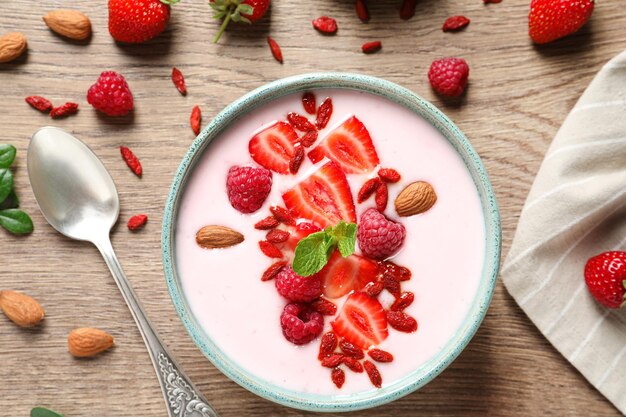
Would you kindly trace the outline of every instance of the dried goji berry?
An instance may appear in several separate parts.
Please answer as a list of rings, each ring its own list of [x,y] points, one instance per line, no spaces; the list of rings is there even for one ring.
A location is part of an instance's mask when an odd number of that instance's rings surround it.
[[[263,281],[267,281],[272,279],[287,265],[287,261],[278,261],[273,264],[269,267],[266,270],[263,274],[261,280]]]
[[[313,130],[304,134],[300,139],[300,143],[303,147],[307,148],[311,146],[316,142],[318,137],[318,133],[317,130]]]
[[[290,235],[290,233],[284,230],[276,229],[274,229],[267,233],[266,238],[269,242],[274,243],[282,243],[289,239]]]
[[[78,103],[68,102],[60,106],[55,107],[51,110],[50,115],[53,119],[64,117],[77,113],[78,109]]]
[[[331,378],[333,382],[337,387],[337,388],[341,388],[345,382],[345,372],[341,369],[336,367],[332,370],[331,374]]]
[[[302,103],[304,108],[307,113],[312,114],[316,114],[316,98],[313,92],[305,92],[302,97]]]
[[[372,297],[376,297],[377,296],[381,293],[384,288],[384,286],[382,282],[371,282],[365,286],[364,291],[366,293]]]
[[[378,171],[378,175],[382,181],[389,183],[397,183],[401,178],[400,174],[395,169],[391,168],[382,168]]]
[[[365,0],[356,0],[355,7],[357,16],[358,16],[360,20],[364,23],[368,21],[370,17],[369,13]]]
[[[368,351],[368,355],[374,360],[378,362],[386,363],[394,361],[393,360],[393,355],[390,353],[386,351],[379,349],[372,349]]]
[[[382,183],[378,177],[367,180],[360,189],[358,193],[357,200],[358,203],[361,203],[368,199],[377,189]]]
[[[374,53],[382,49],[382,42],[380,41],[372,41],[370,42],[364,43],[361,48],[363,53],[368,54]]]
[[[338,27],[335,19],[327,16],[322,16],[312,21],[312,23],[314,28],[319,31],[325,34],[332,34],[336,33]]]
[[[267,256],[271,258],[282,258],[283,256],[282,252],[273,244],[265,240],[261,240],[263,241],[259,241],[259,246],[262,252]]]
[[[483,1],[485,4],[490,3],[499,3],[503,0],[483,0]]]
[[[267,39],[268,44],[270,48],[272,54],[275,59],[282,64],[283,62],[283,57],[281,49],[277,42],[272,38],[268,36]]]
[[[322,357],[321,364],[324,367],[332,368],[336,367],[342,363],[344,355],[340,354],[332,354],[329,356],[327,356],[323,358]]]
[[[311,306],[314,310],[323,315],[328,315],[332,316],[336,314],[337,310],[337,306],[332,302],[324,298],[320,297],[311,303]]]
[[[318,109],[317,114],[316,125],[318,129],[322,129],[326,127],[331,117],[333,110],[333,104],[331,98],[326,98],[321,104]]]
[[[175,67],[173,67],[172,70],[171,78],[173,83],[178,90],[183,96],[187,94],[187,92],[185,80],[183,75],[181,71]]]
[[[360,362],[356,359],[351,357],[344,357],[342,361],[349,369],[356,373],[362,373],[363,371],[363,367]]]
[[[202,116],[200,108],[197,105],[193,107],[192,112],[190,118],[190,124],[193,131],[197,136],[200,132],[201,120]]]
[[[287,225],[295,226],[296,223],[295,220],[288,211],[288,210],[282,207],[278,206],[273,206],[269,208],[273,215],[278,221]]]
[[[414,294],[411,292],[403,292],[394,302],[390,308],[393,311],[399,311],[403,310],[412,304],[414,300]]]
[[[401,6],[399,14],[401,19],[406,20],[410,19],[414,16],[417,3],[417,0],[403,0],[403,2]]]
[[[336,334],[333,332],[326,332],[322,337],[320,343],[320,347],[318,357],[319,361],[320,360],[331,355],[336,349],[338,344],[338,340]]]
[[[411,333],[416,331],[418,327],[417,321],[412,317],[402,311],[387,311],[386,316],[387,316],[387,320],[390,326],[395,329],[402,332]]]
[[[314,125],[305,117],[297,113],[293,112],[289,112],[287,115],[287,119],[290,124],[295,128],[303,132],[308,132],[316,129]]]
[[[279,225],[279,221],[273,216],[269,216],[261,220],[254,225],[255,229],[262,230],[267,230],[272,229],[278,226]]]
[[[53,107],[53,104],[48,100],[40,96],[30,96],[25,98],[25,101],[31,106],[37,110],[48,113]]]
[[[142,177],[142,166],[139,160],[131,150],[127,147],[121,146],[120,148],[120,152],[123,159],[127,165],[137,176]]]
[[[364,352],[359,348],[353,344],[345,340],[341,340],[339,344],[339,346],[342,352],[347,356],[357,359],[363,359],[364,357]]]
[[[401,292],[401,285],[400,283],[393,275],[389,274],[384,274],[383,277],[383,285],[385,289],[386,289],[397,298],[398,297],[400,296]]]
[[[388,188],[386,183],[381,183],[379,187],[376,189],[376,193],[375,200],[377,208],[380,212],[384,212],[386,208],[388,201]]]
[[[365,369],[371,382],[375,387],[380,388],[382,385],[382,378],[377,368],[373,363],[368,360],[363,361],[363,366]]]
[[[146,223],[148,219],[147,215],[143,214],[139,214],[139,215],[132,216],[129,220],[127,224],[128,229],[134,231],[141,229]]]
[[[384,261],[380,267],[382,268],[384,274],[389,274],[393,276],[396,280],[401,281],[406,281],[410,279],[412,275],[411,271],[407,268],[393,263],[389,261]]]
[[[289,169],[292,174],[296,174],[298,171],[303,161],[305,153],[304,152],[304,147],[302,146],[296,146],[293,157],[291,159],[289,163]]]
[[[467,26],[471,22],[467,17],[460,15],[454,16],[447,18],[442,27],[443,32],[456,31],[461,29]]]

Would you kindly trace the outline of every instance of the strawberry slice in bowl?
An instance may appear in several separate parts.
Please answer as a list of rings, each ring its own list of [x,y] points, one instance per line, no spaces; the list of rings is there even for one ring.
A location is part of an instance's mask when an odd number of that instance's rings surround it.
[[[361,291],[368,283],[376,281],[379,270],[377,263],[367,258],[356,255],[351,255],[345,258],[340,255],[339,251],[334,251],[325,267],[317,274],[321,279],[324,296],[331,299],[341,297],[352,291]]]
[[[363,173],[368,173],[374,170],[379,163],[379,158],[369,133],[364,124],[356,117],[352,116],[341,125],[328,134],[318,146],[308,153],[308,157],[314,164],[326,157],[337,163],[346,174]]]
[[[362,292],[355,292],[348,297],[336,319],[331,324],[333,330],[337,335],[360,348],[366,350],[379,344],[387,338],[388,334],[388,327],[385,312],[379,301]]]
[[[324,165],[303,181],[282,195],[283,200],[287,208],[294,217],[307,219],[317,224],[323,228],[337,224],[342,220],[356,224],[356,214],[352,194],[345,174],[337,164],[331,161]]]
[[[295,152],[295,145],[298,141],[298,135],[292,126],[285,122],[279,121],[257,133],[249,142],[249,152],[253,160],[265,168],[281,174],[289,174],[289,164]]]

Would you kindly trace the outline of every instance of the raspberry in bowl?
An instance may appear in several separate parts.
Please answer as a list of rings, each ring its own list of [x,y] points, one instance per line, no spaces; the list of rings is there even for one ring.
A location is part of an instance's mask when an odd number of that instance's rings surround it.
[[[348,411],[378,406],[412,392],[432,380],[463,350],[481,323],[490,302],[498,270],[500,251],[500,222],[494,195],[479,158],[463,134],[436,108],[413,93],[387,81],[360,75],[330,73],[305,75],[277,81],[244,96],[221,112],[194,142],[177,173],[167,202],[163,230],[163,253],[168,286],[178,312],[195,342],[215,366],[236,382],[260,396],[291,407],[317,411]]]

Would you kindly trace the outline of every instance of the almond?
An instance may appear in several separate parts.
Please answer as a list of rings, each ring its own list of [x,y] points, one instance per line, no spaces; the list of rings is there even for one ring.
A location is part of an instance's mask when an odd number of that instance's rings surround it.
[[[40,323],[43,318],[44,318],[45,312],[41,305],[33,298],[29,296],[19,292],[9,290],[0,291],[0,308],[8,318],[21,327],[33,327]]]
[[[207,249],[224,248],[236,245],[244,241],[244,236],[240,233],[233,230],[227,227],[210,225],[201,228],[196,235],[196,241],[199,246]]]
[[[396,212],[399,216],[406,217],[425,212],[433,206],[437,200],[437,196],[431,184],[423,181],[417,181],[407,186],[398,196],[395,201]]]
[[[86,40],[91,34],[91,23],[88,17],[79,11],[73,10],[54,10],[56,11],[49,12],[43,19],[47,26],[56,33],[65,37],[75,40]]]
[[[22,55],[27,48],[27,42],[26,38],[22,33],[18,32],[10,32],[0,37],[0,63],[10,62],[16,59]]]
[[[76,357],[92,357],[110,348],[114,345],[114,338],[106,332],[95,328],[79,328],[71,331],[68,336],[68,349],[71,354]]]

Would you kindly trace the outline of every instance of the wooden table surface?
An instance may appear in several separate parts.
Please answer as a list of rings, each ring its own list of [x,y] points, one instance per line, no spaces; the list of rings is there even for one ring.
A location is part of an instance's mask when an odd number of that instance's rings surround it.
[[[352,0],[274,0],[270,14],[260,24],[229,31],[218,46],[210,42],[217,28],[206,0],[184,0],[175,7],[168,31],[146,45],[117,46],[108,33],[105,1],[15,0],[2,4],[0,32],[22,31],[29,40],[29,54],[13,64],[0,64],[0,143],[12,143],[19,149],[15,167],[16,187],[24,208],[34,219],[35,232],[20,238],[0,230],[0,288],[22,290],[38,298],[48,311],[42,327],[24,331],[0,315],[0,408],[12,416],[27,416],[31,407],[42,404],[71,416],[166,416],[161,393],[142,340],[103,261],[94,247],[64,238],[48,226],[35,204],[26,173],[26,151],[30,135],[44,124],[66,128],[91,146],[112,174],[120,192],[122,220],[111,236],[119,258],[154,324],[192,379],[223,416],[308,415],[262,400],[223,376],[196,348],[173,309],[162,273],[160,229],[164,204],[174,172],[194,137],[187,123],[192,105],[201,105],[207,122],[230,102],[254,88],[281,77],[315,71],[351,71],[382,77],[411,89],[442,108],[469,137],[487,167],[499,201],[503,225],[503,256],[508,252],[525,197],[554,134],[593,76],[607,60],[626,48],[626,9],[616,1],[600,1],[590,24],[574,36],[545,47],[533,47],[527,35],[528,0],[509,0],[485,6],[481,0],[420,0],[415,17],[408,22],[398,19],[397,0],[371,1],[371,22],[363,25],[355,16]],[[424,388],[388,405],[356,414],[366,416],[460,415],[527,416],[608,416],[620,414],[540,334],[499,282],[486,320],[468,347],[444,373]],[[121,118],[100,117],[86,102],[85,93],[101,71],[110,69],[124,73],[136,99],[134,115]],[[426,75],[431,60],[444,55],[464,56],[471,68],[470,86],[461,103],[445,103],[430,90]],[[67,353],[66,336],[70,329],[85,326],[104,328],[116,336],[117,348],[94,360],[75,360]],[[46,12],[61,7],[79,9],[91,18],[95,33],[88,43],[69,42],[51,33],[40,19]],[[77,116],[55,121],[24,104],[24,96],[40,94],[56,102],[77,101],[81,107]],[[138,180],[119,159],[119,145],[132,147],[144,164],[144,177]],[[322,36],[311,29],[310,20],[324,14],[335,16],[341,28],[336,36]],[[444,18],[463,13],[473,21],[464,32],[453,34],[440,31]],[[182,98],[168,79],[173,65],[179,67],[187,77],[189,94]],[[151,217],[145,230],[131,234],[124,225],[125,219],[140,211]],[[282,66],[271,58],[265,39],[268,33],[281,44],[286,62]],[[361,43],[380,38],[385,49],[369,57],[360,52]]]

